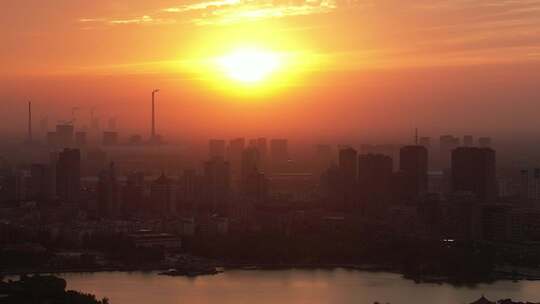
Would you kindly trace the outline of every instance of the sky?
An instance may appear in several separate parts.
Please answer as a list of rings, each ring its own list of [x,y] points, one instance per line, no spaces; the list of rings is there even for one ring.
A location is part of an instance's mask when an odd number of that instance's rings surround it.
[[[0,3],[0,134],[24,134],[26,101],[32,100],[36,119],[48,117],[51,125],[57,120],[70,120],[74,109],[77,128],[86,128],[91,108],[104,121],[115,116],[124,133],[148,135],[150,120],[150,91],[160,87],[157,103],[158,131],[169,138],[258,136],[310,138],[321,141],[337,140],[374,142],[409,137],[417,126],[424,134],[434,136],[443,133],[487,135],[509,138],[539,136],[540,124],[537,113],[540,98],[540,1],[532,0],[414,0],[357,0],[353,1],[319,0],[266,1],[254,0],[214,0],[210,1],[150,0],[87,1],[77,0],[20,0]],[[225,74],[216,60],[245,47],[279,57],[280,65],[268,78],[254,84],[239,83]]]

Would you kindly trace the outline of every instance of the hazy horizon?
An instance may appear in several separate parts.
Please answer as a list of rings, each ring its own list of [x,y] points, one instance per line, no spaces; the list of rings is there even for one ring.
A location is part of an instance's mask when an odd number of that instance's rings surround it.
[[[310,1],[302,2],[260,1],[228,1],[194,2],[164,1],[116,1],[113,5],[107,1],[61,1],[54,6],[33,0],[7,4],[0,33],[5,39],[0,54],[0,101],[0,136],[23,137],[26,131],[26,101],[33,101],[35,131],[39,130],[39,120],[47,115],[51,129],[58,120],[71,120],[71,109],[78,106],[76,128],[86,126],[92,107],[104,127],[110,117],[117,117],[121,133],[138,133],[147,139],[150,127],[150,92],[155,88],[162,89],[157,96],[157,131],[168,139],[255,137],[259,136],[296,138],[311,142],[343,142],[355,140],[378,143],[411,139],[414,128],[419,128],[422,135],[437,137],[441,134],[491,136],[501,141],[527,140],[539,136],[540,124],[536,114],[540,93],[537,87],[540,76],[540,1],[531,1],[491,3],[487,1],[421,1],[406,5],[399,1]],[[212,63],[215,57],[247,44],[281,56],[279,69],[258,84],[243,84],[227,78]]]

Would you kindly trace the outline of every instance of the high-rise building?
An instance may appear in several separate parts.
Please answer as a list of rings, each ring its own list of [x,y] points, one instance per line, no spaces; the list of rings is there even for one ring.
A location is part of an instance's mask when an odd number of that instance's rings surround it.
[[[121,205],[120,188],[116,177],[116,173],[114,163],[111,163],[108,169],[101,172],[99,176],[98,189],[98,211],[101,216],[106,217],[114,217],[120,215],[121,211]]]
[[[271,168],[272,172],[277,173],[282,173],[287,171],[288,167],[289,158],[288,143],[288,139],[272,139],[270,142],[270,156]]]
[[[267,165],[268,159],[268,149],[267,142],[266,138],[257,138],[256,142],[256,146],[259,152],[260,158],[260,168],[261,172],[266,172],[268,164]]]
[[[107,153],[100,149],[92,149],[87,151],[86,158],[84,163],[83,170],[85,176],[89,175],[90,176],[98,176],[101,171],[107,166]]]
[[[241,187],[242,192],[245,196],[256,200],[257,201],[262,201],[266,197],[267,191],[267,180],[265,176],[261,171],[261,156],[257,146],[250,146],[244,150],[242,157],[242,180]]]
[[[78,147],[82,147],[86,146],[87,142],[87,133],[83,131],[79,131],[75,133],[75,145]]]
[[[243,186],[243,194],[244,196],[253,200],[256,202],[262,202],[266,199],[268,192],[268,180],[265,175],[265,174],[258,171],[253,171],[248,175],[247,175],[244,181]]]
[[[150,191],[151,201],[155,210],[162,216],[171,216],[177,214],[177,201],[176,196],[177,192],[177,188],[174,182],[163,174],[156,179],[156,180],[152,182]]]
[[[204,198],[204,186],[203,177],[196,172],[194,169],[185,170],[180,178],[179,189],[178,193],[179,197],[180,208],[183,214],[189,215],[193,215],[196,213],[204,211],[199,207],[204,207],[204,204],[200,204]]]
[[[48,165],[40,164],[32,164],[30,171],[30,181],[29,198],[33,199],[42,200],[48,200],[54,198],[55,191],[54,186],[55,186],[54,179],[54,171]]]
[[[127,174],[127,181],[121,192],[121,209],[123,214],[132,214],[137,212],[142,211],[143,207],[144,197],[144,173],[138,171]]]
[[[58,158],[56,164],[56,191],[57,195],[61,201],[69,203],[77,203],[80,198],[80,190],[81,186],[80,182],[81,172],[81,162],[80,151],[77,149],[71,149],[67,148],[58,154]]]
[[[525,169],[521,170],[520,183],[520,191],[519,191],[521,202],[526,206],[533,206],[537,207],[540,202],[540,168],[537,168],[529,170]]]
[[[388,203],[391,197],[391,186],[393,170],[393,161],[391,157],[380,154],[364,154],[358,156],[358,184],[360,200],[364,211],[371,214],[378,212],[385,206],[382,205]]]
[[[46,133],[46,141],[48,146],[53,147],[59,146],[59,139],[56,132],[51,131]]]
[[[25,200],[31,198],[29,195],[31,194],[29,190],[31,190],[30,185],[31,181],[27,170],[10,170],[0,178],[0,202],[7,201],[18,201]]]
[[[241,169],[241,176],[242,184],[250,176],[255,172],[260,172],[260,153],[256,147],[251,146],[245,149],[242,154]]]
[[[325,208],[329,210],[343,212],[350,211],[357,206],[358,190],[357,175],[358,163],[357,150],[347,146],[343,146],[339,148],[338,159],[338,166],[329,168],[322,174],[321,179],[323,186],[327,196],[326,199],[328,201]]]
[[[357,151],[354,149],[349,147],[340,149],[339,154],[339,159],[338,164],[344,183],[353,184],[356,182],[357,178],[358,160],[357,155]]]
[[[213,139],[209,140],[209,157],[211,158],[218,157],[225,158],[226,156],[226,142],[225,140],[217,139]]]
[[[360,154],[380,154],[388,156],[392,158],[394,162],[394,166],[397,167],[399,166],[399,150],[400,146],[391,144],[362,144],[360,147]]]
[[[454,192],[469,192],[475,195],[478,200],[483,203],[494,203],[497,195],[496,166],[496,160],[495,151],[488,148],[461,147],[453,150],[452,155],[452,188]]]
[[[380,154],[363,154],[358,156],[358,180],[361,186],[365,186],[372,189],[383,189],[388,187],[393,171],[393,160],[388,156]]]
[[[331,145],[319,144],[315,146],[315,155],[314,164],[315,174],[321,176],[335,161]]]
[[[445,169],[450,168],[451,164],[451,154],[452,150],[456,148],[460,145],[460,141],[459,138],[455,137],[452,135],[441,135],[440,138],[439,164],[441,168],[441,169]]]
[[[424,146],[414,145],[409,146],[405,146],[400,149],[400,176],[402,177],[400,181],[401,187],[401,197],[407,200],[415,200],[427,192],[428,186],[428,151]]]
[[[204,168],[204,186],[206,190],[205,192],[207,196],[207,201],[210,205],[210,207],[213,212],[226,213],[228,206],[228,201],[230,193],[231,181],[231,175],[229,162],[224,161],[222,158],[215,158],[205,163]]]
[[[228,160],[230,164],[230,171],[233,184],[237,186],[241,178],[241,170],[242,154],[245,148],[245,138],[238,138],[230,140],[228,150]]]

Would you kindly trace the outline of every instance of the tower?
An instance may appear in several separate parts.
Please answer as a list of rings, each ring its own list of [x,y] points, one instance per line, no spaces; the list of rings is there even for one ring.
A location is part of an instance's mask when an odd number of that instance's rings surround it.
[[[156,136],[155,131],[155,94],[159,92],[159,89],[154,89],[152,92],[152,97],[151,112],[152,110],[151,117],[151,141],[155,140]]]

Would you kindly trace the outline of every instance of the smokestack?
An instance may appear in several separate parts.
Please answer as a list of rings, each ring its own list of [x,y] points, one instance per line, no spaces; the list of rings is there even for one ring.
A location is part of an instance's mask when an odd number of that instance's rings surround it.
[[[32,142],[33,138],[32,137],[32,114],[31,103],[29,100],[28,105],[28,142]]]
[[[155,95],[158,91],[159,93],[159,89],[154,89],[152,92],[152,108],[151,127],[151,140],[154,140],[156,135],[155,132]]]

